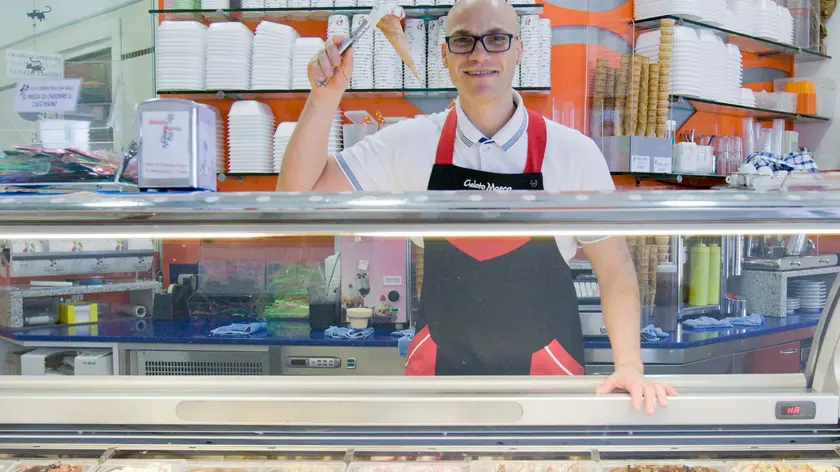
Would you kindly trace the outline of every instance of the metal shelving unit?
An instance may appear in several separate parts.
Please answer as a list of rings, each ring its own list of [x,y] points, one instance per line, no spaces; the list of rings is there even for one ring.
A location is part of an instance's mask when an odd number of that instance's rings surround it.
[[[301,89],[303,90],[212,90],[202,91],[180,90],[157,90],[159,96],[180,96],[194,100],[231,99],[235,100],[282,99],[306,99],[311,90]],[[409,89],[402,88],[398,89],[351,89],[346,91],[342,98],[346,99],[363,98],[453,98],[457,96],[457,90],[453,88],[441,88]],[[550,94],[550,87],[528,87],[516,89],[524,96],[546,96]]]

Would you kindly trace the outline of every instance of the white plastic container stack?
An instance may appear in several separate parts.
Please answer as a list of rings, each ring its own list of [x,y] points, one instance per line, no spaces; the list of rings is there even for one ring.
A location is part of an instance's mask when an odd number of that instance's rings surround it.
[[[275,120],[271,109],[265,104],[255,101],[246,100],[236,102],[232,105],[228,121],[229,143],[229,167],[231,173],[270,173],[274,170],[273,159],[274,155],[273,146],[273,135],[275,131]]]
[[[211,24],[207,32],[206,87],[211,90],[249,90],[251,85],[252,52],[254,35],[244,24],[236,22],[222,22]]]
[[[281,172],[282,166],[283,158],[291,136],[297,123],[295,122],[281,122],[277,128],[274,137],[274,153],[273,160],[274,172],[277,173]]]
[[[374,38],[373,28],[370,28],[354,43],[353,48],[354,53],[353,60],[354,60],[351,87],[353,89],[362,89],[369,90],[374,88],[374,65],[373,60]],[[354,15],[352,21],[351,30],[355,31],[361,24],[366,15]]]
[[[334,155],[343,149],[343,131],[342,114],[341,110],[337,110],[334,117],[333,124],[331,128],[328,140],[328,155]]]
[[[308,78],[308,65],[312,58],[319,52],[324,49],[325,44],[323,39],[314,37],[301,37],[296,39],[293,46],[292,61],[292,89],[297,90],[311,90],[311,85]]]
[[[426,58],[427,54],[426,29],[424,20],[420,19],[406,19],[405,24],[405,30],[411,54],[417,69],[420,76],[419,80],[413,75],[407,65],[403,64],[404,86],[407,89],[417,89],[426,87]]]
[[[207,26],[193,21],[163,21],[158,29],[156,44],[156,74],[158,90],[205,90],[206,46]]]
[[[253,50],[252,90],[288,90],[292,88],[292,58],[293,44],[299,36],[294,28],[282,24],[263,21],[257,26]]]

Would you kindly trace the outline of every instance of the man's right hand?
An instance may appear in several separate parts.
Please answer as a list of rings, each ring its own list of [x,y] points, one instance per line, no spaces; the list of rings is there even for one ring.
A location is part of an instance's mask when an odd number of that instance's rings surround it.
[[[319,52],[310,62],[308,66],[308,77],[314,94],[320,94],[321,91],[342,94],[349,86],[353,68],[353,51],[352,47],[347,50],[343,56],[339,54],[339,47],[345,36],[337,35],[326,41],[325,49]],[[323,83],[325,79],[327,83],[322,87],[318,86],[319,82]]]

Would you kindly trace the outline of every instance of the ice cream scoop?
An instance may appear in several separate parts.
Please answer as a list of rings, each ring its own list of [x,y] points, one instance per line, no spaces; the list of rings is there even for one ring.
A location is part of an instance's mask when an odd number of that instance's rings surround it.
[[[384,2],[373,8],[366,18],[349,37],[344,39],[339,46],[339,55],[343,55],[349,47],[373,25],[380,29],[418,80],[420,77],[410,52],[407,38],[401,24],[402,20],[405,16],[405,10],[396,2]],[[317,84],[322,87],[328,82],[325,80]]]

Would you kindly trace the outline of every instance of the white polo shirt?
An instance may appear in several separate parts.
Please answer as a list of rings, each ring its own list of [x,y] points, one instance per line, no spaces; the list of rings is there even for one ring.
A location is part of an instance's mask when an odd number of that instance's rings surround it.
[[[438,143],[448,111],[435,114],[401,121],[365,138],[351,147],[336,154],[335,159],[355,189],[361,191],[426,191],[435,160]],[[546,119],[547,136],[546,149],[542,170],[545,192],[569,192],[615,190],[614,184],[602,153],[592,140],[581,133]],[[528,115],[520,95],[514,91],[514,98],[517,108],[511,119],[492,137],[485,137],[469,120],[457,100],[454,109],[458,114],[453,164],[460,167],[503,174],[518,174],[523,172],[526,164]],[[574,238],[557,237],[558,246],[565,259],[569,261],[576,251]]]

